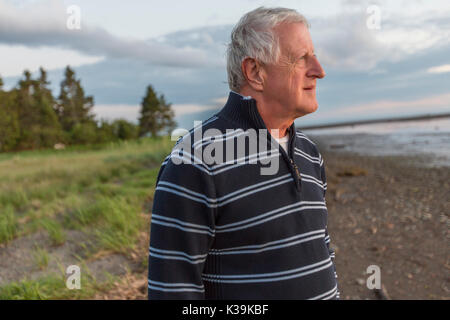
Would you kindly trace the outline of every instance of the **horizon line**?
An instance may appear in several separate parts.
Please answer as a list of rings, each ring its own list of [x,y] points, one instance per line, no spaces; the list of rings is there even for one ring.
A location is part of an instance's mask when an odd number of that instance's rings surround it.
[[[450,117],[450,113],[444,113],[432,114],[428,113],[419,115],[404,117],[386,118],[381,118],[369,120],[361,120],[340,122],[320,124],[315,125],[303,126],[298,126],[301,130],[320,129],[340,127],[347,126],[351,126],[367,124],[379,123],[390,122],[403,121],[426,120],[440,118]]]

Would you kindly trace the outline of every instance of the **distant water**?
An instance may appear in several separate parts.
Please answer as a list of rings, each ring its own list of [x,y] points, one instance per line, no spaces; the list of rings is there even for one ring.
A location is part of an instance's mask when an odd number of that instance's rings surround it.
[[[329,150],[346,152],[347,151],[368,155],[398,155],[417,156],[422,159],[426,159],[426,163],[420,163],[430,166],[441,166],[450,167],[450,118],[443,118],[439,119],[406,121],[366,124],[332,128],[304,130],[304,132],[310,136],[320,144],[322,148]]]

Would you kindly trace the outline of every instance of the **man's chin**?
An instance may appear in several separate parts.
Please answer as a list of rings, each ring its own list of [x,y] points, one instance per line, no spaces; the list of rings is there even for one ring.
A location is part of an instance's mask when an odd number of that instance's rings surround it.
[[[316,103],[315,105],[307,106],[303,106],[297,109],[298,110],[297,117],[301,117],[315,112],[318,108],[318,106]]]

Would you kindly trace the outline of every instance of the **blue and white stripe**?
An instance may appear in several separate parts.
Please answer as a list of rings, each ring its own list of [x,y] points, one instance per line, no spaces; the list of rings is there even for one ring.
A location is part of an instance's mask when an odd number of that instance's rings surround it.
[[[308,154],[300,149],[296,147],[294,147],[294,154],[298,155],[311,162],[314,163],[321,165],[323,162],[321,158],[322,157],[315,157]]]
[[[226,161],[225,162],[212,165],[209,165],[205,163],[197,157],[185,150],[180,149],[176,150],[174,149],[170,155],[166,158],[162,165],[166,165],[168,161],[172,158],[180,159],[182,163],[190,164],[201,171],[209,175],[213,176],[235,168],[237,168],[249,164],[257,164],[257,161],[261,161],[267,159],[279,157],[281,155],[278,149],[274,149],[260,152],[239,158]]]
[[[172,283],[156,281],[149,279],[148,280],[148,288],[153,290],[167,292],[185,292],[189,291],[194,292],[204,292],[204,286],[191,283]]]
[[[245,187],[218,198],[210,198],[203,194],[178,185],[176,184],[165,181],[159,181],[155,191],[162,191],[167,192],[195,201],[205,204],[207,207],[214,208],[223,206],[237,200],[251,195],[293,181],[292,175],[289,173],[281,176]]]
[[[149,254],[150,256],[162,259],[174,260],[178,260],[185,261],[192,264],[199,264],[205,262],[208,254],[192,255],[190,255],[186,253],[181,251],[171,250],[166,250],[160,249],[150,246],[149,249]]]
[[[208,252],[213,255],[224,255],[243,254],[247,254],[260,253],[271,250],[275,250],[285,248],[310,241],[318,239],[323,239],[325,234],[325,229],[320,229],[309,232],[278,240],[272,241],[257,245],[250,245],[219,249],[212,249]]]
[[[316,144],[305,135],[304,133],[297,131],[296,134],[297,137],[301,139],[307,140],[308,141],[315,146]]]
[[[251,218],[223,225],[216,225],[216,233],[220,233],[229,232],[246,229],[285,216],[289,214],[296,213],[301,211],[310,209],[319,210],[325,210],[327,209],[323,201],[302,201],[281,207],[259,215],[257,215]]]
[[[215,230],[207,226],[192,223],[173,218],[168,217],[153,213],[152,212],[151,219],[151,223],[160,225],[172,228],[175,228],[185,232],[202,234],[206,234],[211,236],[215,236]]]
[[[245,131],[241,129],[236,129],[238,130],[230,130],[223,134],[214,136],[206,136],[199,140],[194,142],[192,146],[195,150],[196,149],[200,148],[208,144],[227,140],[236,138],[243,135],[247,135],[249,131]]]
[[[310,175],[305,174],[301,173],[302,181],[309,182],[313,183],[317,185],[321,188],[325,190],[327,189],[326,182],[325,184],[320,180]]]
[[[282,281],[302,277],[319,272],[328,268],[333,267],[330,257],[319,262],[293,269],[283,271],[267,273],[243,274],[228,275],[216,274],[202,274],[202,278],[204,281],[222,283],[258,283],[267,282]]]
[[[335,285],[332,289],[326,292],[308,299],[306,300],[328,300],[336,296],[337,292],[337,285]]]

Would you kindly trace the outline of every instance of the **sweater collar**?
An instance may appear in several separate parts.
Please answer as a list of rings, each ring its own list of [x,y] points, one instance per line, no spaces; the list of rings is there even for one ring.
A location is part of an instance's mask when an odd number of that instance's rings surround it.
[[[267,128],[260,114],[257,109],[256,100],[250,97],[244,97],[241,95],[232,91],[229,94],[228,99],[224,107],[219,111],[217,115],[233,122],[238,125],[241,129],[247,130],[251,128],[258,130],[259,129],[267,129]],[[295,131],[295,126],[294,121],[289,129],[289,134],[292,136]]]

